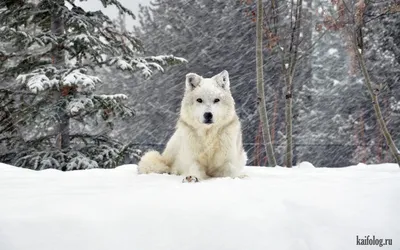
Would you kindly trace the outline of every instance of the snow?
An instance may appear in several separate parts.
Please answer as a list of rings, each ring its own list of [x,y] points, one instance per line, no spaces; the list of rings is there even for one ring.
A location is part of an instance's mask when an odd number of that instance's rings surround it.
[[[166,64],[166,60],[170,59],[174,59],[175,60],[182,63],[186,63],[188,62],[185,58],[173,56],[174,55],[161,55],[157,56],[154,56],[146,57],[147,60],[152,60],[157,61],[162,64]]]
[[[106,95],[102,94],[104,95],[96,95],[96,97],[98,97],[102,99],[113,100],[115,99],[120,100],[126,100],[128,97],[124,94],[118,94]]]
[[[165,72],[164,71],[163,67],[162,67],[157,63],[148,62],[147,64],[149,64],[147,65],[155,68],[161,72]]]
[[[334,55],[338,55],[338,49],[334,48],[329,48],[327,52],[328,55],[330,56]]]
[[[70,160],[70,162],[68,163],[66,168],[69,170],[74,169],[93,168],[98,168],[98,166],[97,162],[89,159],[81,155],[79,155]]]
[[[90,43],[90,39],[89,39],[88,35],[84,34],[77,34],[79,35],[75,35],[72,39],[74,41],[82,41],[88,43]]]
[[[68,104],[67,109],[68,109],[70,114],[73,115],[75,115],[79,113],[87,108],[93,108],[94,106],[93,101],[90,99],[86,97],[79,97],[81,98],[76,98],[71,100]]]
[[[125,70],[132,70],[137,69],[141,71],[142,75],[146,78],[150,77],[153,73],[151,67],[159,71],[164,72],[164,68],[160,65],[168,65],[168,61],[173,61],[183,63],[188,61],[185,59],[180,57],[176,57],[172,55],[161,55],[159,56],[142,57],[132,58],[127,58],[115,57],[109,59],[108,65],[113,65],[115,64],[118,69]]]
[[[314,168],[314,165],[312,163],[304,161],[305,162],[301,162],[298,166],[300,168]]]
[[[100,83],[101,81],[98,77],[87,75],[82,73],[78,70],[74,70],[68,74],[63,77],[62,81],[62,85],[65,86],[78,86],[84,90],[87,91],[93,91],[95,88],[96,83]]]
[[[118,68],[122,70],[133,70],[133,67],[126,61],[120,58],[117,61],[117,68]]]
[[[400,111],[400,101],[396,101],[394,97],[393,96],[390,100],[390,106],[393,111]]]
[[[333,86],[337,86],[337,85],[341,84],[341,82],[335,79],[332,79],[333,85]]]
[[[0,164],[0,250],[28,249],[33,250],[86,250],[90,249],[103,250],[161,249],[166,250],[188,249],[199,250],[287,249],[306,250],[379,249],[379,246],[356,246],[356,238],[372,237],[392,239],[393,245],[381,249],[400,249],[400,170],[396,164],[369,165],[361,164],[347,168],[331,169],[310,167],[306,162],[293,169],[249,167],[245,171],[250,177],[243,179],[219,178],[192,184],[181,182],[182,177],[165,175],[136,175],[136,165],[127,165],[112,169],[95,169],[80,171],[62,172],[55,170],[32,171]]]
[[[145,76],[147,78],[151,76],[152,72],[150,68],[145,64],[141,62],[137,62],[135,66],[136,67],[140,69],[141,69],[143,76]]]
[[[29,77],[29,76],[25,74],[21,74],[15,80],[19,83],[26,83],[26,84],[28,88],[31,92],[36,94],[39,92],[43,91],[48,88],[49,88],[54,84],[50,80],[46,75],[40,74],[33,75]]]

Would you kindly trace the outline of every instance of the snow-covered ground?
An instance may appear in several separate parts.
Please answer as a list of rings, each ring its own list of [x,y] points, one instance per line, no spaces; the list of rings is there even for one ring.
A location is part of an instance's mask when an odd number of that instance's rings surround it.
[[[300,167],[291,169],[250,167],[246,169],[249,177],[245,179],[234,179],[226,178],[209,180],[198,183],[181,183],[182,177],[163,175],[136,175],[136,165],[125,165],[112,170],[95,169],[83,171],[63,172],[48,170],[37,172],[0,164],[0,250],[187,250],[278,250],[283,249],[306,250],[400,249],[400,169],[395,164],[371,165],[361,165],[338,169],[316,169],[304,162]],[[392,246],[358,246],[356,237],[362,238],[371,237],[392,239]]]

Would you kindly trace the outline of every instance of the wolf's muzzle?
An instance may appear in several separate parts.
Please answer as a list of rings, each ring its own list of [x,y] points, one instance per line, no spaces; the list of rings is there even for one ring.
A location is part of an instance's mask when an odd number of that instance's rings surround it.
[[[203,116],[204,118],[204,123],[208,124],[212,124],[213,122],[213,116],[211,112],[205,112]]]

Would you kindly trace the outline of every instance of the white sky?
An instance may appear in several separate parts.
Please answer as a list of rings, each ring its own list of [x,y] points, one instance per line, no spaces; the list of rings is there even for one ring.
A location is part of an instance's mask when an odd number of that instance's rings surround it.
[[[93,11],[101,9],[102,11],[112,19],[116,18],[118,13],[117,9],[114,7],[109,7],[105,9],[102,6],[102,4],[100,0],[88,0],[84,2],[78,2],[77,0],[78,5],[82,6],[85,10],[89,10]],[[148,5],[150,2],[150,0],[119,0],[119,2],[123,5],[128,8],[137,16],[139,8],[139,4],[144,5]],[[137,24],[137,20],[133,20],[129,17],[126,17],[126,24],[128,29],[132,29],[130,28],[135,24]]]

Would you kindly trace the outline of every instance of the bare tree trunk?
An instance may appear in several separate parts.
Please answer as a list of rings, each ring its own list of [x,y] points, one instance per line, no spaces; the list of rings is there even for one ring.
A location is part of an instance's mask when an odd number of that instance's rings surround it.
[[[70,123],[69,116],[66,109],[66,102],[63,97],[61,90],[55,93],[55,97],[57,102],[58,112],[58,134],[59,132],[57,145],[60,149],[64,149],[70,147]],[[64,6],[64,0],[56,0],[58,6],[56,6],[51,15],[51,30],[54,35],[59,36],[63,35],[65,31],[64,26],[64,21],[62,16],[60,7]],[[60,46],[56,46],[53,51],[53,63],[56,67],[60,67],[64,66],[65,62],[65,57],[64,50]]]
[[[292,94],[292,85],[291,80],[288,80],[286,84],[286,93],[285,97],[286,99],[285,110],[286,130],[286,167],[291,168],[292,166],[293,153],[293,149],[292,122],[293,115],[292,112],[292,99],[293,101]]]
[[[256,50],[256,57],[257,79],[258,107],[259,114],[262,124],[262,130],[263,140],[266,148],[268,159],[268,163],[275,168],[276,164],[277,166],[272,143],[269,124],[265,100],[265,94],[263,76],[263,5],[262,0],[258,0],[257,5],[257,14],[256,33],[257,37]]]
[[[299,45],[300,50],[303,52],[297,60],[301,65],[301,70],[296,74],[296,78],[301,82],[301,84],[293,85],[292,91],[295,93],[299,93],[303,91],[305,86],[311,86],[312,76],[312,54],[309,50],[313,48],[313,32],[315,25],[314,25],[312,4],[314,0],[303,0],[302,20],[302,24],[300,30],[303,34],[301,42]],[[300,108],[295,109],[296,102],[293,96],[294,108],[292,117],[294,126],[293,127],[293,141],[296,143],[293,143],[293,164],[296,165],[298,161],[305,160],[298,156],[303,155],[305,151],[309,151],[309,148],[305,148],[304,145],[298,145],[303,143],[296,139],[302,134],[302,128],[299,126]],[[312,98],[311,94],[309,97]]]
[[[388,130],[385,122],[383,118],[378,99],[378,95],[380,90],[378,87],[374,88],[369,75],[366,65],[364,57],[363,57],[361,49],[357,48],[356,44],[353,41],[353,46],[358,59],[365,82],[372,100],[372,102],[377,120],[379,124],[382,133],[391,152],[400,168],[400,153],[395,144]]]
[[[293,19],[293,10],[294,4],[293,0],[292,1],[292,7],[291,20],[293,20],[291,26],[291,38],[289,50],[289,63],[284,65],[285,69],[284,69],[286,77],[286,92],[285,96],[286,100],[285,112],[286,124],[286,167],[292,168],[293,163],[293,137],[292,133],[293,111],[293,80],[298,57],[299,39],[301,23],[302,11],[302,0],[297,0],[296,5],[295,13],[295,17]]]

